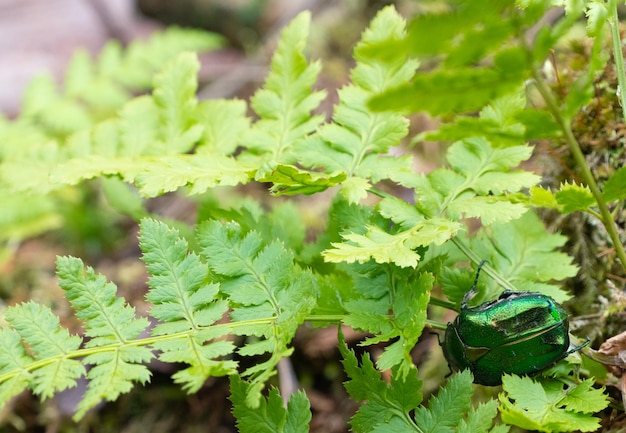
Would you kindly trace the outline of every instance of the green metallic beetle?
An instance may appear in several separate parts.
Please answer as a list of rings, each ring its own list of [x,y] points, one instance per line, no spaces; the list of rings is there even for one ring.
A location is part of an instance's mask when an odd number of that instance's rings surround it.
[[[474,284],[464,297],[459,315],[453,322],[448,324],[442,346],[443,352],[452,370],[458,371],[468,368],[473,374],[475,383],[492,386],[501,384],[501,378],[504,373],[533,375],[549,367],[569,354],[586,346],[588,342],[570,350],[568,313],[549,296],[534,292],[504,291],[497,300],[469,308],[467,304],[476,291],[475,287],[483,262],[479,265]]]

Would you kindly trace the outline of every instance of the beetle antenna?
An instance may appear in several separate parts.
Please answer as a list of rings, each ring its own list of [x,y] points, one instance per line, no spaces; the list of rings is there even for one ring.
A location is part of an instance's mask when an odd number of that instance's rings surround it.
[[[466,292],[463,298],[462,303],[462,307],[466,307],[467,304],[473,296],[477,293],[477,289],[476,288],[479,278],[481,270],[485,263],[489,263],[489,261],[485,259],[482,259],[478,265],[475,278],[473,284],[468,292]]]
[[[483,259],[478,265],[476,274],[475,279],[473,285],[470,289],[471,290],[476,291],[476,288],[478,281],[480,273],[484,264],[489,263],[489,261],[485,259]]]

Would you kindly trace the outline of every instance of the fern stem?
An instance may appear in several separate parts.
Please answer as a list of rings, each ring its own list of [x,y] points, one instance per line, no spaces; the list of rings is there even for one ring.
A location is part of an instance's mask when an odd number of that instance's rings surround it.
[[[448,309],[453,310],[458,312],[459,310],[455,304],[449,301],[444,300],[437,298],[431,297],[429,301],[429,304],[436,306],[442,307]]]
[[[445,330],[447,329],[447,324],[445,324],[435,321],[428,319],[426,319],[426,325],[432,329]]]
[[[388,193],[376,187],[371,187],[367,190],[371,193],[381,198],[390,198],[388,199],[398,198]]]
[[[563,116],[553,95],[548,86],[538,72],[532,68],[532,73],[535,83],[537,89],[541,95],[553,117],[563,131],[565,140],[576,163],[579,168],[581,176],[590,189],[597,203],[602,222],[612,241],[617,255],[621,263],[622,268],[626,271],[626,252],[620,239],[612,216],[605,201],[586,160],[578,142],[573,133],[571,128],[570,121]]]
[[[609,3],[609,19],[608,21],[610,26],[613,45],[613,51],[617,77],[619,89],[618,94],[624,120],[626,123],[626,75],[622,47],[622,43],[619,28],[619,20],[616,0],[611,0]]]
[[[493,267],[488,264],[484,264],[481,269],[488,275],[500,286],[507,290],[513,291],[517,290],[510,282],[498,274]],[[479,257],[460,240],[454,237],[450,240],[473,262],[478,266],[484,259]]]

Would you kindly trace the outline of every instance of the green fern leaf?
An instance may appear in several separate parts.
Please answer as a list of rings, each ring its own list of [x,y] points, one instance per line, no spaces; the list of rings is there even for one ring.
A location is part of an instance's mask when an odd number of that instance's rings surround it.
[[[399,86],[372,99],[371,106],[379,110],[412,111],[410,112],[427,111],[433,115],[439,115],[455,112],[464,112],[478,110],[494,99],[510,92],[512,88],[519,87],[527,75],[528,67],[525,61],[525,54],[523,50],[518,48],[512,48],[499,53],[494,57],[495,66],[491,68],[476,69],[470,68],[460,68],[456,70],[440,70],[427,74],[417,75],[410,84]]]
[[[41,74],[35,78],[30,82],[25,90],[21,113],[23,118],[33,118],[43,111],[45,107],[55,102],[59,97],[54,78],[49,74]]]
[[[159,109],[153,98],[148,96],[143,96],[134,99],[125,104],[120,111],[119,120],[119,125],[120,143],[110,143],[108,148],[115,152],[114,155],[121,155],[131,157],[146,154],[155,154],[156,152],[152,149],[153,145],[159,138],[159,132],[160,118]]]
[[[194,142],[198,140],[201,132],[201,126],[193,124],[197,102],[196,98],[197,84],[197,74],[200,67],[196,53],[182,53],[167,64],[160,73],[155,76],[153,96],[154,101],[160,112],[161,134],[164,150],[170,153],[183,153],[190,150]]]
[[[70,336],[68,330],[60,327],[58,317],[52,314],[50,309],[33,302],[28,302],[9,309],[5,312],[6,320],[17,332],[32,351],[36,359],[53,359],[32,372],[32,390],[43,398],[51,397],[55,392],[75,386],[78,378],[85,374],[85,369],[79,361],[67,357],[68,353],[78,349],[83,341],[79,336]]]
[[[133,382],[144,384],[150,380],[150,373],[145,364],[152,358],[152,353],[144,347],[120,346],[108,351],[95,353],[84,358],[83,363],[93,366],[86,375],[89,380],[87,390],[78,405],[74,419],[77,420],[82,418],[88,410],[99,404],[102,400],[115,401],[121,394],[129,392],[133,386]]]
[[[248,404],[255,407],[259,404],[260,392],[265,381],[274,374],[276,365],[281,358],[289,355],[293,349],[287,348],[298,327],[316,304],[317,290],[311,273],[303,270],[295,264],[292,254],[277,240],[265,245],[262,238],[254,230],[247,233],[242,232],[241,227],[235,223],[223,224],[217,221],[208,221],[201,224],[198,229],[198,237],[202,255],[208,263],[211,270],[220,283],[221,291],[229,297],[232,310],[231,316],[235,322],[264,319],[268,324],[256,323],[252,326],[233,327],[233,332],[241,334],[262,337],[257,343],[249,343],[239,351],[244,357],[271,352],[271,358],[244,371],[243,376],[251,376],[251,382],[255,391],[248,396]]]
[[[511,427],[504,425],[496,425],[492,427],[492,424],[494,419],[498,413],[498,402],[495,400],[490,400],[486,402],[479,404],[477,408],[471,408],[466,419],[460,419],[457,431],[459,433],[508,433]]]
[[[116,289],[114,283],[107,283],[104,276],[96,274],[92,267],[84,267],[81,260],[73,257],[59,257],[56,261],[60,287],[66,291],[66,295],[75,309],[77,317],[85,322],[86,336],[93,338],[87,343],[87,347],[92,347],[114,343],[124,343],[135,338],[148,327],[148,320],[135,318],[135,309],[125,304],[123,298],[115,297]]]
[[[207,284],[208,272],[197,255],[188,252],[187,242],[179,237],[178,231],[160,222],[150,219],[144,219],[141,223],[141,229],[139,239],[141,248],[144,253],[142,258],[150,274],[149,285],[151,289],[145,298],[153,304],[151,315],[163,322],[152,330],[153,335],[164,335],[209,326],[222,317],[229,307],[224,301],[214,302],[219,289],[216,284]]]
[[[201,140],[196,149],[196,154],[227,155],[232,155],[235,151],[244,133],[248,130],[250,122],[249,118],[245,116],[247,109],[247,104],[241,100],[205,100],[199,102],[195,114],[197,123],[204,125],[205,128]]]
[[[243,381],[238,376],[232,375],[230,379],[231,395],[230,399],[233,404],[233,414],[237,420],[237,425],[240,432],[271,433],[308,433],[311,417],[310,404],[304,393],[300,391],[292,395],[285,407],[277,390],[272,388],[267,399],[263,398],[259,406],[252,408],[247,405],[246,400],[251,391],[250,385]]]
[[[448,382],[445,387],[441,389],[437,395],[433,395],[429,400],[428,407],[418,407],[415,412],[415,419],[417,423],[424,431],[435,432],[439,432],[450,431],[451,428],[457,426],[465,413],[469,412],[473,391],[471,382],[471,374],[466,370],[462,372],[454,375]]]
[[[549,189],[542,188],[541,186],[535,186],[530,188],[530,203],[535,206],[545,207],[551,209],[558,209],[559,205],[553,192]]]
[[[426,176],[413,174],[404,178],[403,185],[414,187],[416,194],[416,205],[414,210],[408,210],[406,204],[398,205],[398,200],[389,199],[381,203],[381,211],[393,221],[401,225],[402,230],[393,234],[371,225],[365,234],[349,233],[342,235],[344,242],[331,243],[333,247],[323,252],[325,260],[331,262],[365,262],[372,258],[378,263],[393,263],[402,267],[416,267],[421,257],[414,249],[419,246],[440,245],[455,235],[463,227],[457,221],[465,217],[477,217],[486,225],[516,220],[528,210],[525,204],[513,201],[506,194],[533,186],[541,179],[537,175],[523,171],[510,169],[531,156],[532,148],[528,146],[513,146],[494,149],[485,138],[477,137],[455,143],[448,149],[448,160],[452,169],[443,168],[435,170]]]
[[[480,218],[481,222],[486,225],[511,221],[520,218],[527,210],[524,206],[517,203],[511,203],[508,199],[504,199],[476,196],[478,197],[470,197],[466,199],[460,198],[451,203],[448,207],[448,215],[454,219],[461,219],[463,215],[467,218]]]
[[[82,363],[95,366],[87,373],[89,384],[84,397],[79,404],[75,418],[80,419],[87,410],[99,403],[103,398],[113,402],[121,393],[129,392],[135,382],[145,383],[149,381],[150,373],[145,364],[154,357],[148,348],[127,344],[145,331],[149,323],[145,318],[135,318],[135,310],[124,302],[122,298],[116,297],[116,288],[114,284],[108,283],[102,275],[97,275],[91,267],[84,267],[81,260],[70,257],[59,257],[56,261],[60,287],[66,291],[66,295],[76,312],[76,316],[84,322],[87,337],[92,338],[87,342],[86,347],[94,348],[107,345],[111,350],[98,351],[85,357]]]
[[[609,402],[602,389],[593,389],[591,380],[586,380],[579,384],[564,384],[560,381],[550,380],[536,381],[530,378],[505,375],[503,379],[503,392],[499,394],[502,418],[504,422],[527,429],[542,431],[580,431],[587,432],[596,431],[599,427],[599,418],[590,415],[602,410],[608,406]]]
[[[147,300],[154,304],[151,310],[151,315],[162,322],[151,331],[153,335],[164,335],[192,331],[186,338],[157,342],[153,347],[161,352],[159,359],[166,362],[185,362],[191,366],[175,373],[174,379],[190,392],[196,392],[209,376],[218,376],[236,372],[236,363],[232,361],[220,361],[216,358],[234,353],[234,345],[228,341],[220,341],[207,344],[209,340],[222,336],[228,329],[203,329],[213,324],[223,316],[229,308],[225,301],[216,300],[219,288],[217,284],[207,284],[208,271],[197,255],[188,252],[187,242],[180,238],[177,231],[160,222],[150,219],[144,219],[141,224],[140,247],[144,253],[143,259],[151,276],[149,283],[151,289],[147,295]]]
[[[440,213],[447,213],[450,218],[455,220],[460,219],[463,215],[480,218],[484,224],[509,221],[518,217],[526,211],[525,205],[512,202],[501,194],[517,192],[524,188],[529,188],[539,182],[540,177],[530,173],[510,169],[531,156],[532,148],[528,146],[514,146],[503,148],[493,148],[484,138],[474,138],[458,142],[451,146],[448,152],[448,160],[453,170],[439,169],[432,172],[426,177],[417,178],[415,184],[418,209],[428,210],[429,214],[438,208]]]
[[[422,401],[421,382],[417,378],[417,373],[415,369],[403,379],[392,373],[391,383],[387,384],[381,377],[379,372],[375,368],[368,354],[364,355],[360,365],[353,351],[347,348],[343,335],[339,333],[339,346],[343,359],[344,368],[349,378],[344,385],[350,396],[355,400],[364,403],[350,421],[353,431],[358,433],[392,431],[419,431],[408,413]]]
[[[327,173],[345,172],[348,178],[355,177],[363,180],[346,184],[345,196],[356,202],[362,198],[369,182],[389,178],[389,172],[405,171],[409,170],[408,158],[395,161],[393,157],[384,156],[392,146],[396,146],[408,132],[408,121],[396,113],[374,113],[367,107],[368,99],[376,93],[405,82],[411,78],[417,65],[414,61],[403,58],[385,62],[367,55],[366,46],[385,40],[401,38],[404,33],[406,24],[393,8],[389,7],[380,11],[355,48],[354,55],[357,63],[351,74],[353,83],[339,90],[339,104],[335,109],[333,116],[333,123],[322,125],[317,133],[301,144],[298,150],[299,162],[306,167],[321,168]],[[391,162],[380,163],[385,167],[394,166],[391,170],[378,171],[379,160],[388,158]]]
[[[610,178],[605,182],[603,190],[603,196],[606,201],[609,202],[616,200],[622,200],[626,199],[626,167],[622,167],[612,174]]]
[[[558,250],[566,243],[567,237],[556,234],[548,234],[538,217],[530,211],[519,219],[505,224],[494,224],[481,230],[469,242],[471,250],[479,257],[489,260],[500,276],[509,282],[518,290],[540,292],[550,296],[558,302],[564,302],[570,299],[570,295],[562,289],[558,282],[577,274],[577,267],[572,264],[572,258]],[[494,298],[503,290],[492,281],[486,280],[487,292],[482,299],[489,300]],[[462,295],[468,288],[467,282],[460,281],[461,286],[451,290],[456,294],[451,296],[452,302],[460,302]],[[449,295],[449,288],[444,285],[444,292]]]
[[[441,125],[438,130],[426,132],[419,137],[431,141],[445,140],[450,141],[458,141],[472,137],[485,137],[490,143],[501,145],[517,145],[525,141],[542,138],[562,137],[562,132],[558,125],[547,111],[527,107],[524,90],[518,90],[498,98],[482,109],[479,117],[457,115],[453,122]]]
[[[189,186],[188,194],[200,194],[205,192],[209,189],[219,185],[228,185],[232,186],[248,183],[255,167],[226,156],[202,154],[194,155],[174,155],[160,159],[148,158],[137,159],[133,168],[125,173],[127,180],[134,179],[141,194],[146,197],[154,197],[177,189],[184,186]],[[137,168],[143,163],[143,168],[137,173]]]
[[[554,195],[559,205],[561,212],[568,213],[587,210],[592,207],[597,206],[596,200],[590,190],[589,187],[572,183],[564,183]]]
[[[105,60],[102,54],[99,63],[107,66],[102,69],[112,75],[115,69],[115,76],[125,85],[134,88],[148,88],[152,82],[153,73],[158,70],[169,60],[181,53],[187,51],[195,52],[213,50],[223,45],[223,37],[200,30],[174,27],[169,27],[165,31],[156,33],[152,38],[147,41],[135,40],[130,43],[119,62],[114,57],[115,53]]]
[[[430,291],[435,281],[431,274],[389,267],[382,273],[378,268],[365,266],[366,271],[357,273],[354,277],[354,284],[359,295],[356,299],[345,300],[346,317],[344,323],[354,328],[375,334],[375,336],[367,338],[361,345],[368,345],[391,341],[376,362],[378,369],[385,370],[396,367],[395,374],[403,378],[410,374],[415,367],[410,353],[421,335],[426,323],[426,314]]]
[[[8,308],[5,313],[6,322],[12,327],[2,328],[0,336],[0,344],[2,351],[0,358],[0,401],[5,403],[12,397],[28,387],[43,399],[51,397],[55,392],[76,386],[76,380],[86,373],[84,366],[78,361],[70,357],[71,353],[80,347],[82,340],[77,336],[70,336],[67,330],[60,327],[58,318],[47,308],[33,302],[29,302]],[[25,346],[26,344],[32,356],[27,354]]]
[[[34,359],[28,354],[20,336],[15,330],[5,326],[0,329],[0,405],[4,406],[11,398],[19,394],[31,385],[33,377],[30,367]]]
[[[411,228],[394,234],[389,233],[375,226],[369,226],[366,235],[351,233],[341,235],[346,242],[338,243],[332,243],[333,248],[328,249],[322,253],[327,262],[340,262],[345,261],[349,263],[357,262],[364,263],[372,258],[378,263],[393,263],[401,267],[416,267],[420,258],[420,254],[414,250],[418,247],[433,244],[440,245],[455,235],[462,227],[460,223],[441,219],[423,220]]]
[[[244,136],[242,144],[255,154],[264,156],[264,160],[279,163],[293,164],[297,160],[292,150],[323,121],[323,115],[310,115],[327,94],[323,91],[311,91],[321,69],[320,61],[308,64],[303,53],[308,35],[311,17],[309,12],[302,12],[283,31],[276,51],[273,57],[270,71],[263,88],[257,91],[251,99],[251,105],[260,118]],[[267,172],[261,168],[256,177],[260,179],[264,178]]]
[[[273,184],[269,191],[276,195],[290,195],[303,194],[307,195],[316,193],[338,184],[346,180],[346,174],[341,171],[328,174],[303,170],[295,166],[289,165],[279,164],[273,167],[268,167],[268,171],[262,180]]]
[[[191,194],[198,194],[218,185],[236,185],[248,181],[255,167],[237,161],[225,155],[223,149],[214,154],[204,151],[194,155],[185,154],[195,143],[201,141],[206,149],[206,140],[227,127],[230,131],[230,137],[235,138],[248,127],[248,122],[243,113],[243,105],[235,103],[204,103],[199,110],[195,96],[198,62],[194,54],[184,53],[171,61],[155,79],[154,95],[135,98],[120,111],[120,118],[100,123],[92,131],[75,135],[69,142],[70,159],[63,163],[58,163],[46,169],[31,166],[27,176],[23,166],[8,166],[16,171],[4,174],[19,191],[45,187],[47,191],[67,184],[72,185],[84,180],[104,175],[119,175],[127,182],[136,183],[143,196],[151,197],[189,185]],[[221,107],[225,107],[225,114],[240,114],[223,125],[219,125],[220,117],[210,119],[206,125],[195,123]],[[229,144],[231,153],[237,142]]]

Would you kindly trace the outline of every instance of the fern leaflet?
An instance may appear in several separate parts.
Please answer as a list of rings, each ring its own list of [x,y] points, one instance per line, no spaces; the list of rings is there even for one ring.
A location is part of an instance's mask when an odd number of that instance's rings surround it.
[[[15,375],[6,383],[2,384],[2,390],[0,394],[4,397],[10,397],[16,393],[20,387],[30,386],[35,394],[39,395],[43,398],[49,398],[56,392],[76,385],[76,380],[86,372],[83,366],[79,361],[67,357],[68,353],[77,350],[83,340],[77,336],[70,336],[67,330],[60,327],[58,317],[54,316],[50,309],[31,301],[7,309],[5,313],[6,320],[13,329],[4,329],[2,335],[2,344],[7,350],[0,359],[0,372],[11,372]],[[19,348],[20,339],[29,346],[32,357],[27,355],[23,348]],[[43,361],[37,365],[38,359]]]
[[[368,101],[374,94],[408,81],[412,77],[417,66],[415,61],[400,57],[385,61],[367,55],[366,48],[370,45],[385,40],[401,38],[405,31],[405,23],[393,8],[387,7],[377,15],[355,48],[354,55],[357,63],[351,74],[353,83],[339,90],[339,104],[335,109],[333,116],[333,123],[322,125],[318,132],[301,144],[298,149],[299,162],[307,167],[320,168],[326,173],[331,174],[339,172],[346,174],[347,178],[342,185],[342,192],[353,204],[364,198],[370,185],[384,179],[396,179],[396,174],[410,171],[411,158],[404,157],[382,156],[387,153],[392,146],[397,146],[402,138],[408,133],[408,121],[396,113],[374,113],[368,107]]]
[[[276,388],[271,389],[267,399],[263,398],[260,403],[259,407],[253,408],[249,407],[246,402],[250,389],[249,385],[237,376],[231,376],[231,400],[233,404],[233,413],[236,418],[239,431],[244,432],[271,433],[309,433],[309,424],[311,417],[310,404],[304,392],[300,391],[291,396],[285,408]]]
[[[201,254],[206,260],[221,286],[221,291],[229,297],[232,310],[231,317],[235,322],[259,319],[274,319],[266,324],[257,323],[250,327],[242,326],[232,330],[237,333],[262,337],[259,341],[250,342],[238,351],[243,355],[247,356],[271,353],[270,359],[247,369],[242,375],[250,376],[254,392],[249,393],[248,400],[249,405],[256,407],[259,403],[260,392],[265,381],[275,373],[274,368],[281,358],[289,355],[292,350],[288,346],[298,327],[315,305],[317,295],[312,272],[303,270],[295,264],[292,254],[277,240],[266,245],[258,234],[252,230],[245,234],[237,223],[223,224],[217,221],[206,221],[198,227],[198,240],[202,249]]]
[[[188,392],[196,392],[209,376],[219,376],[236,372],[236,363],[232,361],[220,361],[215,359],[234,352],[234,345],[228,341],[218,341],[207,344],[209,340],[219,337],[228,332],[228,328],[207,328],[223,317],[228,308],[227,301],[216,300],[219,288],[217,284],[208,282],[208,270],[197,255],[188,252],[187,242],[178,237],[178,232],[162,223],[149,219],[144,219],[141,224],[140,245],[144,252],[143,259],[151,276],[149,283],[151,288],[146,299],[152,303],[151,315],[161,321],[151,332],[155,336],[194,331],[179,339],[159,341],[152,346],[161,352],[158,358],[165,362],[184,362],[191,366],[174,374],[174,382],[181,383]]]
[[[135,381],[143,383],[149,381],[150,373],[145,364],[154,356],[148,348],[128,344],[145,331],[149,323],[146,318],[135,318],[135,309],[124,303],[123,299],[116,296],[116,286],[112,283],[108,283],[102,275],[97,275],[91,267],[84,267],[81,260],[70,257],[58,257],[57,264],[60,285],[66,292],[67,296],[76,312],[76,316],[83,321],[86,331],[86,336],[92,338],[86,343],[85,348],[107,347],[105,351],[96,350],[84,358],[83,363],[93,366],[86,375],[90,380],[85,395],[79,404],[75,417],[80,418],[88,410],[104,399],[113,401],[122,393],[129,392]]]
[[[296,157],[293,152],[294,148],[323,121],[323,115],[310,115],[327,94],[323,91],[310,91],[322,67],[319,61],[308,64],[303,53],[305,48],[309,31],[311,17],[309,12],[302,12],[282,32],[280,40],[272,59],[270,72],[266,79],[264,87],[256,92],[251,100],[251,106],[260,118],[244,136],[242,143],[253,154],[262,156],[264,163],[256,163],[261,167],[256,175],[259,180],[270,174],[275,165],[279,163],[292,164],[296,162]]]

